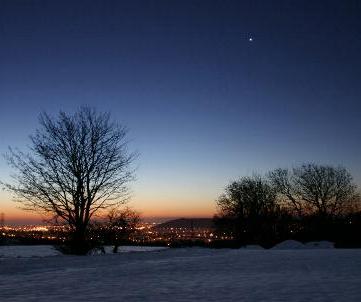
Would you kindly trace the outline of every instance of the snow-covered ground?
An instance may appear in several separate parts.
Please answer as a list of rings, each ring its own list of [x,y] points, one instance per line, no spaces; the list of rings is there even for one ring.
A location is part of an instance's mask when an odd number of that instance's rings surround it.
[[[13,245],[9,246],[0,246],[0,258],[5,258],[14,257],[18,258],[37,257],[55,256],[59,256],[62,254],[52,246],[48,245],[17,245],[19,246]],[[139,246],[120,246],[118,249],[118,253],[131,252],[143,252],[158,251],[163,250],[168,248],[166,247]],[[107,253],[112,253],[113,247],[111,246],[105,246],[103,250]],[[100,251],[95,251],[94,254],[100,254]]]
[[[299,249],[333,249],[334,247],[334,243],[329,241],[318,241],[308,242],[304,244],[298,241],[292,240],[287,240],[275,245],[272,249],[279,250],[289,250],[294,249],[292,250]]]
[[[0,246],[0,259],[4,257],[8,258],[9,257],[40,257],[53,256],[60,255],[62,254],[51,246],[47,245],[34,245],[36,246],[28,245],[10,245],[8,246]]]
[[[290,250],[214,249],[189,248],[185,249],[169,249],[155,252],[109,254],[98,256],[55,256],[27,258],[0,257],[0,302],[31,301],[123,301],[127,302],[136,301],[349,301],[361,301],[361,250],[321,249],[310,249]]]

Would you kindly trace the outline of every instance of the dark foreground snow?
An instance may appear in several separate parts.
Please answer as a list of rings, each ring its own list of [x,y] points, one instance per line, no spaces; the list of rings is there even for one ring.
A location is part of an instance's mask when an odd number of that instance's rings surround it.
[[[134,301],[361,301],[361,250],[316,249],[306,250],[213,250],[193,248],[194,249],[172,249],[155,252],[131,253],[85,257],[67,256],[57,256],[29,258],[0,258],[0,302],[17,301],[121,301],[129,302]]]

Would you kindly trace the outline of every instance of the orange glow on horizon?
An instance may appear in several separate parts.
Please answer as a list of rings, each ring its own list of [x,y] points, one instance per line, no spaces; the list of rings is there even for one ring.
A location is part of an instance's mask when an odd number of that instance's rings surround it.
[[[173,201],[165,200],[159,200],[155,201],[151,200],[146,201],[135,198],[125,205],[138,212],[142,219],[161,219],[168,218],[166,219],[179,218],[212,218],[216,212],[215,203],[206,200],[194,201],[193,198],[187,198],[183,197]],[[20,208],[21,204],[11,201],[11,196],[6,193],[2,192],[0,194],[0,213],[4,213],[5,217],[5,224],[39,224],[44,223],[46,217],[40,213],[30,211],[26,211]]]

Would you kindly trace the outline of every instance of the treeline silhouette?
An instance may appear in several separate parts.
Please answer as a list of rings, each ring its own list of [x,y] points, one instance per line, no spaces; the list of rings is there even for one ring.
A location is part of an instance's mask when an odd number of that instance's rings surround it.
[[[218,212],[214,217],[217,233],[234,237],[232,241],[214,243],[214,245],[225,246],[240,246],[250,244],[258,244],[266,248],[270,247],[279,242],[289,239],[299,240],[303,242],[325,240],[333,241],[337,247],[361,247],[361,210],[360,195],[351,175],[345,168],[311,163],[306,163],[292,169],[276,169],[263,176],[256,175],[249,177],[243,177],[236,181],[231,182],[225,189],[224,193],[217,199]]]

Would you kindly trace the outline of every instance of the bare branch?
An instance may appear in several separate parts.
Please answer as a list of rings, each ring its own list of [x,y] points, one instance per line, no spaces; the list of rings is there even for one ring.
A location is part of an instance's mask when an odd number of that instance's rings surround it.
[[[25,208],[52,214],[55,220],[61,219],[69,224],[72,229],[85,230],[92,216],[100,209],[111,207],[124,203],[128,196],[128,183],[134,179],[131,165],[137,154],[128,152],[126,139],[127,129],[111,121],[109,113],[99,113],[87,107],[83,107],[72,116],[61,111],[56,119],[45,113],[41,114],[39,119],[40,127],[30,138],[32,144],[28,154],[10,148],[7,157],[9,164],[16,172],[13,184],[5,184],[8,190],[12,191]]]

